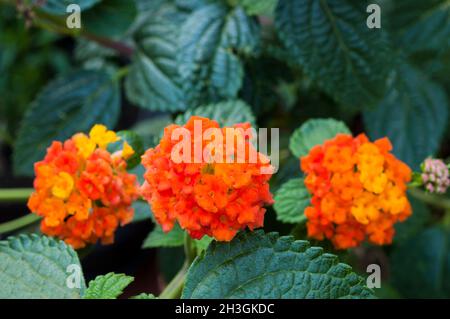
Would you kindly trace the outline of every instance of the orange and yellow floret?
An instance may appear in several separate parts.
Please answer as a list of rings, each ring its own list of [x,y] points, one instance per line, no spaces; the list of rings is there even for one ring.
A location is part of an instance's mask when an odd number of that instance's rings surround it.
[[[344,249],[357,246],[367,237],[370,242],[380,245],[391,243],[394,235],[394,224],[398,221],[404,221],[411,213],[411,208],[406,195],[407,182],[410,181],[412,172],[408,166],[396,158],[390,152],[393,146],[386,137],[371,143],[364,134],[354,137],[340,133],[336,137],[312,148],[308,155],[301,159],[301,168],[306,175],[305,184],[312,196],[311,205],[306,210],[308,236],[320,240],[327,238],[331,240],[337,249]]]
[[[156,147],[148,150],[142,157],[142,162],[147,171],[144,176],[145,181],[141,189],[142,196],[146,198],[150,204],[155,217],[165,232],[170,231],[176,222],[189,233],[192,238],[198,239],[205,235],[211,236],[220,241],[230,241],[238,231],[246,227],[253,229],[263,226],[265,210],[263,206],[273,202],[268,183],[273,171],[268,158],[255,150],[249,140],[250,136],[244,134],[244,129],[251,127],[248,123],[236,125],[236,134],[233,138],[236,144],[228,143],[234,147],[226,148],[227,141],[226,128],[220,128],[216,121],[205,118],[192,116],[183,127],[189,134],[188,146],[191,150],[187,161],[174,160],[171,154],[183,138],[172,140],[171,136],[175,129],[179,129],[180,125],[171,125],[165,128],[163,137]],[[224,136],[221,144],[215,138],[207,139],[194,135],[194,125],[196,121],[201,123],[202,133],[209,129],[215,129]],[[202,151],[209,148],[215,160],[206,162],[204,158],[199,159],[194,150],[194,143],[200,143]],[[239,163],[235,160],[239,155],[239,145],[245,148],[244,160]],[[249,161],[249,154],[253,151],[257,153],[257,161]]]
[[[78,133],[63,143],[55,141],[48,149],[44,160],[36,163],[34,167],[36,177],[34,181],[35,192],[31,196],[28,202],[29,209],[36,214],[43,217],[41,224],[41,231],[47,235],[59,237],[75,248],[82,248],[88,243],[95,243],[100,239],[103,244],[113,243],[114,234],[119,225],[123,225],[131,221],[133,214],[131,203],[138,198],[138,186],[136,176],[128,173],[126,169],[126,159],[134,153],[131,147],[124,141],[123,149],[112,154],[106,150],[108,144],[118,141],[119,137],[112,131],[107,130],[104,125],[95,125],[88,135]]]

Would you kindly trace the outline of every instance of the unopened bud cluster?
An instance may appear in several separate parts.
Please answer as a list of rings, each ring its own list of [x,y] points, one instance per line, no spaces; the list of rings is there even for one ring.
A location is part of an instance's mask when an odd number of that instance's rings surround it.
[[[436,193],[441,194],[445,193],[450,185],[449,169],[442,160],[436,159],[428,158],[421,164],[422,172],[421,176],[425,189],[431,193]]]

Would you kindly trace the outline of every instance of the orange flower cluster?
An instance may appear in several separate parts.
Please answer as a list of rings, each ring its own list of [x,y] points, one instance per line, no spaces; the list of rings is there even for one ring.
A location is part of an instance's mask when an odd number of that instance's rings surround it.
[[[336,248],[343,249],[357,246],[367,236],[370,242],[380,245],[391,243],[395,231],[393,226],[396,222],[405,220],[411,213],[411,208],[406,195],[406,184],[411,178],[411,171],[409,167],[391,154],[392,145],[386,137],[371,143],[363,133],[355,138],[349,135],[339,134],[334,138],[327,141],[323,144],[312,148],[309,154],[301,159],[301,169],[306,173],[305,184],[312,195],[311,206],[306,208],[308,236],[321,240],[326,237],[332,241]]]
[[[251,229],[263,226],[265,210],[262,206],[273,202],[268,183],[273,171],[268,159],[254,149],[249,140],[250,136],[243,131],[251,126],[247,123],[236,125],[233,138],[226,135],[226,128],[220,128],[216,121],[194,116],[182,127],[173,124],[165,128],[160,144],[143,155],[142,162],[146,170],[144,183],[141,189],[142,196],[146,198],[151,206],[155,217],[165,232],[170,231],[176,222],[189,233],[192,238],[199,239],[205,235],[211,236],[220,241],[230,241],[238,231],[247,227]],[[172,134],[181,129],[186,133],[180,141],[172,138]],[[212,129],[216,138],[203,138],[203,134]],[[205,160],[203,155],[207,150],[215,160]],[[180,161],[175,159],[177,152],[188,160]],[[195,143],[201,147],[201,154],[195,154]],[[257,156],[254,162],[249,160],[252,150]],[[201,125],[200,135],[195,130],[196,123]],[[240,156],[244,159],[240,163],[234,160]],[[240,146],[244,146],[245,154],[240,153]],[[185,146],[184,150],[179,149],[180,143]],[[225,147],[227,140],[232,147]],[[220,134],[224,139],[216,137]]]
[[[109,143],[119,140],[115,133],[106,129],[104,125],[95,125],[91,130],[88,136],[82,133],[78,133],[63,143],[54,141],[48,149],[44,160],[36,163],[34,168],[36,176],[34,183],[35,192],[30,197],[28,203],[29,209],[36,214],[43,217],[41,224],[42,233],[59,237],[75,248],[82,248],[88,243],[95,243],[100,238],[103,244],[113,243],[114,233],[118,226],[130,222],[133,216],[133,210],[130,205],[138,196],[138,186],[136,176],[126,172],[126,159],[134,153],[133,149],[125,142],[122,150],[111,154],[106,149]]]

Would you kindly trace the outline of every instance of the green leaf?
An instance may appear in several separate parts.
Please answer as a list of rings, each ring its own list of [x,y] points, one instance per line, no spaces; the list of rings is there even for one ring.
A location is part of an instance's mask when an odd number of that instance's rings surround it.
[[[17,237],[10,237],[6,240],[0,241],[0,298],[47,299],[47,298],[58,299],[80,298],[85,289],[85,284],[78,257],[75,251],[69,246],[62,241],[43,236],[39,236],[35,234],[27,235],[23,234]],[[79,288],[69,288],[68,282],[72,274],[74,280],[79,279]],[[75,272],[78,268],[79,271],[78,276]]]
[[[65,75],[49,83],[41,92],[27,110],[14,145],[13,162],[15,174],[32,176],[33,172],[33,163],[43,159],[47,148],[51,145],[52,141],[63,141],[78,132],[87,131],[95,124],[103,124],[110,128],[115,127],[120,111],[120,92],[117,84],[106,72],[79,70]]]
[[[97,3],[101,2],[101,0],[48,0],[44,1],[40,0],[33,0],[34,4],[44,11],[51,14],[58,15],[67,15],[67,8],[70,4],[74,4],[79,5],[81,10],[83,11],[93,6]]]
[[[338,262],[337,256],[323,252],[321,247],[310,247],[308,241],[294,241],[293,236],[279,237],[277,233],[266,234],[260,230],[253,232],[241,232],[229,243],[213,242],[203,254],[196,258],[188,272],[182,298],[234,298],[239,299],[250,298],[254,299],[265,298],[366,298],[373,297],[372,291],[365,287],[364,280],[353,272],[350,266]]]
[[[153,229],[144,241],[142,247],[144,249],[148,248],[165,247],[178,247],[184,245],[184,240],[185,234],[184,230],[180,228],[179,224],[175,224],[173,229],[169,232],[165,233],[155,220],[156,227]],[[193,245],[196,247],[199,252],[205,250],[208,246],[214,239],[205,235],[202,239],[198,240],[192,240]]]
[[[140,164],[141,160],[141,156],[144,152],[143,142],[139,135],[132,131],[120,131],[116,133],[120,138],[120,140],[107,146],[110,152],[121,151],[123,149],[124,142],[128,142],[126,143],[134,149],[134,153],[131,157],[127,159],[127,169],[131,169],[135,167]]]
[[[205,105],[192,109],[187,110],[185,113],[181,114],[175,119],[175,123],[182,125],[186,123],[191,116],[195,115],[209,118],[217,121],[222,127],[226,126],[230,127],[238,123],[249,122],[254,128],[256,125],[256,121],[250,107],[244,102],[240,100],[231,100],[228,101]]]
[[[130,101],[141,107],[152,110],[173,111],[181,110],[185,109],[185,105],[183,95],[180,88],[180,82],[177,67],[176,54],[177,50],[176,46],[178,34],[178,28],[171,20],[152,16],[146,20],[144,24],[135,35],[135,40],[137,47],[128,76],[126,77],[125,86],[127,96]]]
[[[398,43],[402,50],[409,54],[429,50],[445,50],[450,48],[450,6],[447,0],[430,0],[426,1],[416,0],[397,0],[382,7],[382,11],[385,12],[389,22],[391,31],[395,34]]]
[[[165,233],[159,225],[156,225],[153,231],[151,231],[147,238],[143,242],[142,248],[147,249],[145,248],[166,247],[173,247],[182,246],[184,243],[184,232],[178,224],[175,224],[173,229],[169,233]]]
[[[392,283],[405,298],[450,298],[450,252],[449,248],[450,240],[450,236],[449,232],[436,227],[427,229],[398,246],[394,250],[391,257],[391,273]]]
[[[274,200],[275,200],[274,208],[277,214],[277,219],[286,223],[299,223],[306,220],[304,213],[305,208],[309,206],[310,202],[310,195],[304,184],[304,178],[296,178],[290,180],[282,185],[276,193]]]
[[[155,115],[154,117],[140,121],[133,126],[131,129],[144,139],[145,143],[145,148],[147,149],[156,145],[152,143],[156,137],[159,143],[159,140],[162,136],[165,127],[173,123],[173,119],[171,115],[167,114],[163,114],[159,115]]]
[[[122,294],[124,289],[134,280],[134,278],[123,274],[116,274],[112,272],[104,275],[97,276],[94,280],[90,281],[87,289],[84,295],[84,299],[115,299]]]
[[[407,240],[422,230],[429,221],[431,216],[428,207],[421,201],[409,196],[409,200],[412,206],[412,214],[406,221],[395,224],[395,229],[396,233],[394,239],[395,244],[401,243]]]
[[[292,134],[289,145],[291,152],[297,157],[302,157],[308,154],[309,152],[314,146],[323,144],[326,140],[334,138],[338,133],[347,134],[351,134],[351,132],[343,122],[332,119],[311,119],[306,122]]]
[[[213,238],[206,235],[199,240],[193,240],[193,243],[196,247],[198,252],[201,252],[207,249],[207,248],[214,239]]]
[[[200,8],[201,7],[206,5],[210,3],[212,1],[210,0],[175,0],[175,3],[178,8],[182,10],[191,12]]]
[[[83,27],[88,31],[94,34],[106,37],[110,37],[123,35],[128,29],[131,26],[137,15],[137,10],[135,1],[111,0],[103,0],[92,8],[82,13],[82,19]]]
[[[400,159],[404,161],[414,169],[417,169],[424,158],[433,154],[438,150],[442,136],[448,123],[448,114],[449,104],[445,93],[439,85],[432,82],[414,68],[404,63],[399,63],[395,84],[375,110],[365,112],[364,120],[369,136],[373,139],[388,136],[393,145],[393,152]]]
[[[259,26],[255,20],[247,16],[241,7],[229,8],[220,4],[211,4],[200,8],[192,13],[181,28],[178,52],[178,69],[181,77],[183,93],[190,106],[213,102],[223,99],[235,98],[242,84],[243,72],[243,66],[237,54],[244,54],[248,55],[254,53],[259,45],[260,37],[260,31]]]
[[[135,296],[130,299],[141,299],[145,300],[152,299],[158,299],[152,294],[142,293],[140,294]]]
[[[349,107],[359,109],[375,104],[385,94],[392,58],[383,29],[369,29],[366,24],[367,15],[364,1],[342,0],[280,0],[276,10],[275,24],[280,38],[286,48],[308,75],[315,80],[321,88],[342,104]]]
[[[241,5],[247,13],[247,14],[252,15],[271,15],[274,11],[277,4],[278,0],[228,0],[233,3],[235,4],[233,5]]]

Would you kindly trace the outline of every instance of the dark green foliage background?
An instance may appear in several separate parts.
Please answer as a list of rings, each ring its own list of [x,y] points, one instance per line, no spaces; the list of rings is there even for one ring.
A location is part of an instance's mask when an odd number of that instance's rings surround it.
[[[12,1],[0,0],[0,144],[2,151],[0,176],[33,176],[33,163],[41,158],[51,141],[64,139],[79,131],[87,131],[93,123],[103,123],[116,130],[131,130],[140,135],[146,148],[154,145],[166,123],[183,120],[197,112],[218,118],[225,123],[247,120],[259,127],[280,127],[280,171],[272,178],[273,192],[290,178],[301,178],[297,157],[311,145],[303,140],[303,149],[289,149],[289,136],[306,120],[314,118],[334,118],[346,124],[354,134],[365,132],[372,139],[388,136],[393,144],[395,154],[415,170],[428,155],[446,159],[450,156],[449,110],[450,80],[450,7],[448,0],[382,0],[366,2],[359,0],[93,0],[74,1],[82,6],[83,31],[71,36],[43,28],[41,22],[50,17],[64,20],[67,1],[52,0],[42,7],[30,7],[35,13],[31,28],[26,28],[24,16],[16,11]],[[377,248],[382,257],[383,288],[374,292],[385,297],[450,297],[450,209],[434,208],[413,200],[414,215],[405,223],[398,226],[394,244],[386,248]],[[373,247],[364,246],[359,252],[340,253],[340,257],[365,274],[365,265],[373,259],[367,256]],[[382,29],[369,29],[366,25],[368,3],[378,3],[381,8]],[[292,228],[276,220],[274,210],[269,207],[265,228],[287,234]],[[297,226],[291,233],[298,239],[305,239],[305,230]],[[290,205],[303,208],[306,195],[300,191],[299,203]],[[331,251],[327,243],[313,243]],[[291,215],[287,220],[300,221]],[[38,1],[24,1],[32,5]]]

